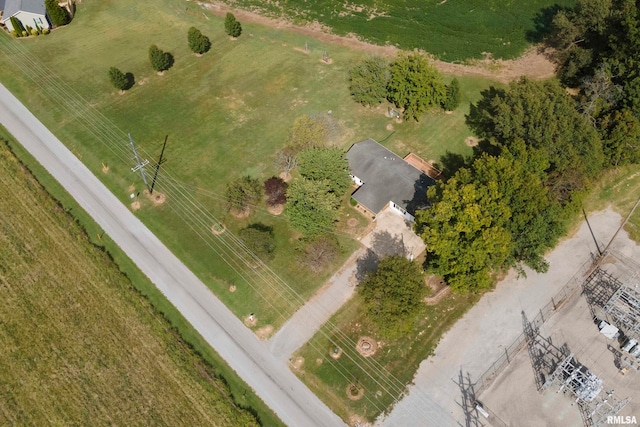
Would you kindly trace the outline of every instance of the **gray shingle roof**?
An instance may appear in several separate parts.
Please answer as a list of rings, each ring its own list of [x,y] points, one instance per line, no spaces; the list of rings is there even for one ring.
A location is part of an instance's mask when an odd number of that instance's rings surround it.
[[[5,8],[5,0],[0,0],[0,12],[3,12]]]
[[[4,5],[3,20],[9,19],[12,16],[21,11],[29,12],[42,15],[46,15],[46,10],[44,0],[0,0]]]
[[[417,209],[421,209],[427,206],[426,192],[428,187],[436,182],[419,170],[406,162],[398,156],[372,139],[368,139],[353,145],[346,154],[352,174],[364,182],[362,186],[356,190],[352,197],[373,212],[378,213],[390,200],[402,207],[413,215]]]

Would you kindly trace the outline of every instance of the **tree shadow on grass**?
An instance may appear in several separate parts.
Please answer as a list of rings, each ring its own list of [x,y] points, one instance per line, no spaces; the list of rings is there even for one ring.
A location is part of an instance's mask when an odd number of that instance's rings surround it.
[[[527,41],[533,43],[540,43],[544,41],[546,37],[550,34],[553,28],[553,19],[559,11],[568,9],[556,4],[543,8],[537,13],[533,19],[534,27],[526,32],[525,36]]]
[[[135,79],[134,75],[130,72],[125,73],[126,81],[127,82],[125,87],[124,90],[128,90],[133,87],[135,83]]]
[[[365,254],[356,261],[356,269],[355,276],[359,284],[363,281],[369,273],[376,272],[379,261],[388,256],[404,256],[406,252],[402,236],[398,235],[392,235],[386,231],[379,231],[372,236],[371,247],[366,250]]]

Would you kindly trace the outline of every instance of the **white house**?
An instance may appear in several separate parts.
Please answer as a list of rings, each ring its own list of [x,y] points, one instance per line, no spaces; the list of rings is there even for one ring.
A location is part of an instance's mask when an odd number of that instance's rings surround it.
[[[51,29],[50,21],[47,15],[44,0],[0,0],[0,11],[2,15],[0,22],[6,26],[9,31],[13,31],[14,29],[9,18],[14,17],[20,21],[24,27],[29,26],[36,29],[36,25],[42,28]]]
[[[413,222],[415,210],[427,208],[427,188],[435,183],[433,179],[372,139],[355,143],[349,150],[346,155],[351,171],[351,178],[360,187],[351,195],[355,200],[374,214],[377,214],[388,205],[407,220]]]

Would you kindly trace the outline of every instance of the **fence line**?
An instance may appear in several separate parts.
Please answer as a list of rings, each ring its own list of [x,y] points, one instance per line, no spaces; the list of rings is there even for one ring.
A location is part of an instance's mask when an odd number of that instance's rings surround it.
[[[560,290],[545,306],[540,309],[534,319],[530,322],[534,330],[538,329],[580,289],[586,274],[590,269],[593,264],[593,259],[587,260]],[[505,348],[504,352],[479,378],[474,384],[473,389],[476,396],[479,396],[484,390],[490,386],[492,382],[511,362],[519,351],[523,349],[526,345],[526,337],[523,331],[509,346]]]

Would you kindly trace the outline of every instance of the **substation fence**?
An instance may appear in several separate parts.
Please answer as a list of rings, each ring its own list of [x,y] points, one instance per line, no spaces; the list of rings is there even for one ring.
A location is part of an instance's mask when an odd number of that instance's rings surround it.
[[[546,305],[539,310],[534,319],[529,322],[533,330],[537,330],[574,295],[580,290],[586,275],[593,265],[593,260],[588,260],[582,265],[574,275]],[[504,351],[493,363],[479,378],[474,384],[473,389],[476,396],[479,396],[511,362],[515,357],[519,351],[526,347],[526,336],[524,330]]]

